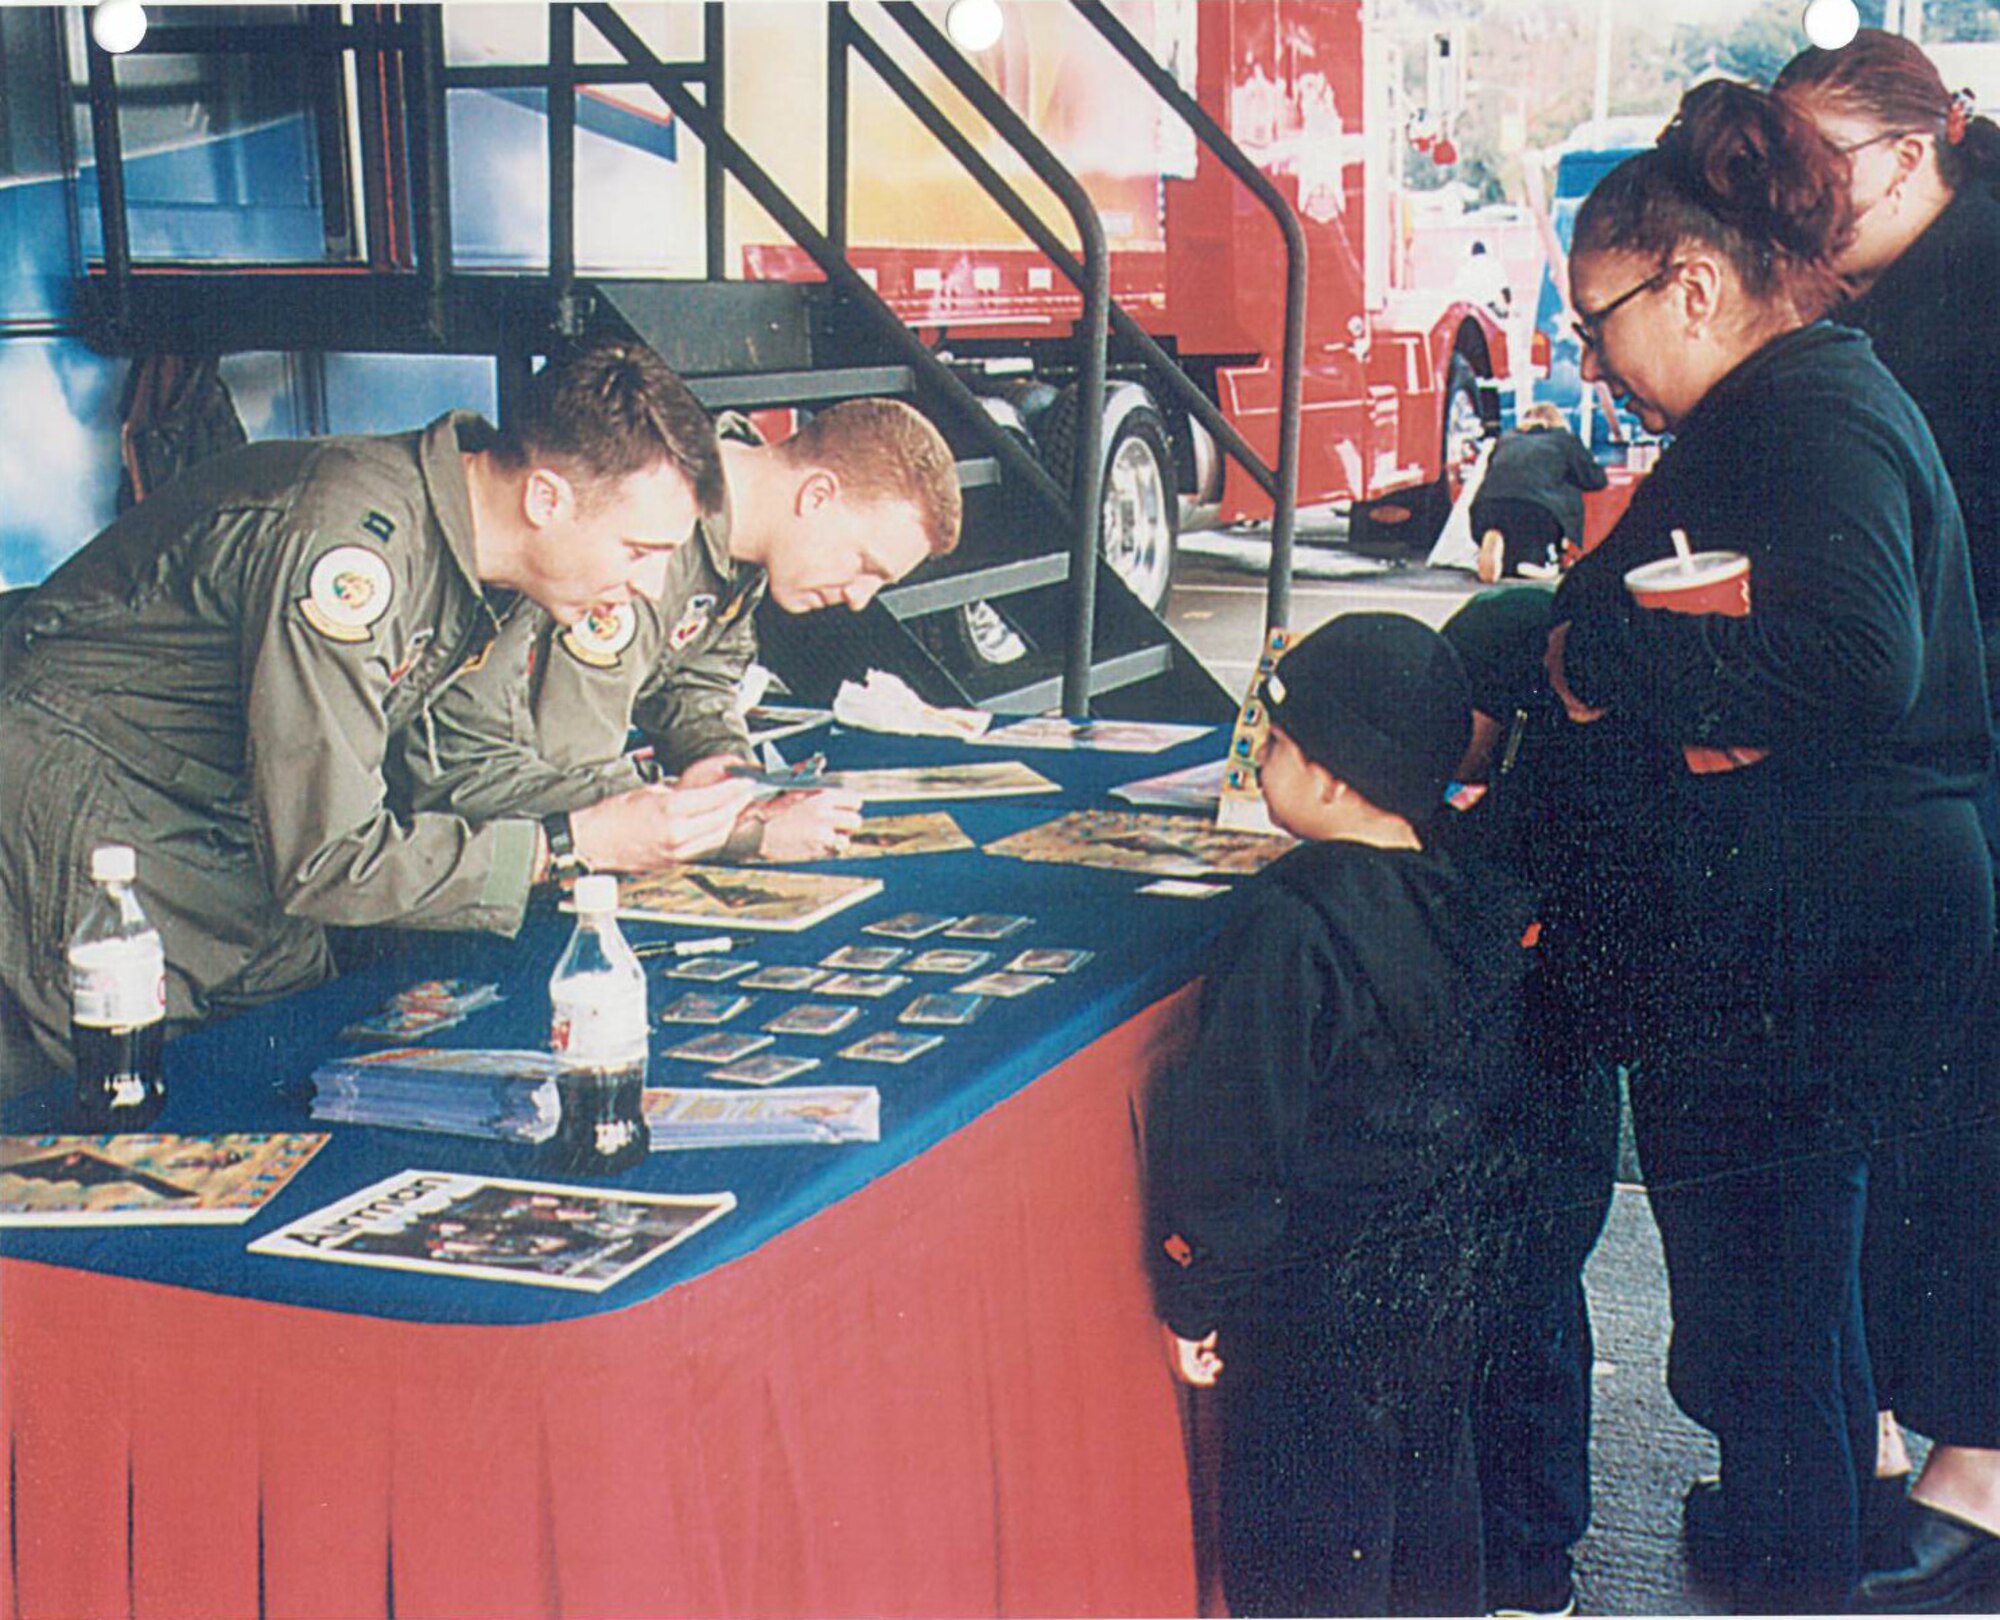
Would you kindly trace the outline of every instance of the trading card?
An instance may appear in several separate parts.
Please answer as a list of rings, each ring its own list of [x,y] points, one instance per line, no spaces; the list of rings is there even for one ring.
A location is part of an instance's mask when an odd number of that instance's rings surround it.
[[[744,996],[725,996],[699,992],[690,992],[681,996],[662,1011],[661,1021],[706,1024],[716,1024],[726,1022],[750,1005],[751,998]]]
[[[993,953],[966,949],[938,948],[920,952],[904,965],[907,972],[957,975],[977,972],[991,960]]]
[[[998,940],[1006,938],[1031,925],[1035,919],[1029,916],[1010,914],[976,914],[966,917],[944,930],[945,937],[951,938],[985,940]]]
[[[792,991],[811,990],[829,976],[826,970],[818,967],[791,965],[774,965],[760,969],[742,982],[741,989]]]
[[[871,934],[911,940],[919,939],[946,928],[961,919],[953,916],[913,912],[905,912],[865,925],[862,931]]]
[[[350,1040],[372,1039],[407,1042],[459,1024],[466,1015],[447,1006],[392,1005],[376,1013],[347,1025],[339,1032],[340,1038]]]
[[[763,1027],[772,1033],[823,1036],[835,1033],[847,1027],[859,1016],[859,1008],[812,1003],[803,1003],[786,1010],[767,1021]]]
[[[904,975],[892,973],[839,973],[817,987],[818,993],[829,995],[842,995],[877,998],[892,994],[910,981]]]
[[[713,1032],[681,1043],[667,1050],[668,1057],[713,1063],[729,1063],[773,1044],[771,1036],[744,1032]]]
[[[989,1002],[985,996],[950,993],[927,993],[915,997],[899,1016],[899,1023],[955,1026],[969,1023],[983,1011]]]
[[[1029,973],[1002,971],[987,974],[979,978],[963,982],[953,987],[954,993],[1010,997],[1017,996],[1055,982],[1049,976]]]
[[[874,972],[895,966],[909,953],[902,948],[856,945],[842,946],[821,959],[821,965],[830,968],[848,969]]]
[[[745,1058],[708,1072],[707,1078],[751,1085],[770,1085],[818,1067],[820,1060],[816,1058],[767,1053]]]
[[[841,1057],[864,1061],[903,1064],[942,1044],[943,1036],[884,1031],[869,1035],[839,1052]]]
[[[665,977],[711,982],[722,982],[757,968],[759,964],[753,960],[713,955],[690,958],[679,962],[665,970]]]
[[[1022,951],[1006,965],[1006,971],[1033,974],[1066,974],[1082,966],[1094,957],[1093,951],[1078,949],[1034,948]]]

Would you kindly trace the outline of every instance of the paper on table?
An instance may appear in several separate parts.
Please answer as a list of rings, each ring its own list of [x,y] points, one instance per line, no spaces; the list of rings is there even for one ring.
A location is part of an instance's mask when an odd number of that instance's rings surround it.
[[[985,733],[993,716],[985,711],[932,706],[924,701],[898,676],[871,668],[861,684],[843,680],[836,694],[832,710],[837,723],[853,728],[895,734],[975,738]]]

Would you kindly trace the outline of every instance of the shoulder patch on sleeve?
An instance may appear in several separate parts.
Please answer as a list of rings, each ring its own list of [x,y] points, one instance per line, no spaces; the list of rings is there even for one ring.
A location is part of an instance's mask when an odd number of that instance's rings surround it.
[[[638,627],[636,612],[628,602],[609,609],[595,611],[564,630],[559,639],[562,646],[571,656],[591,667],[606,669],[618,667],[624,652],[635,638]]]
[[[704,593],[692,597],[685,606],[677,622],[669,633],[668,644],[672,651],[681,651],[707,627],[716,604],[715,595]]]
[[[393,537],[396,526],[394,520],[378,510],[370,509],[361,521],[360,527],[383,544],[387,544]]]
[[[389,611],[394,595],[394,578],[388,563],[377,551],[362,545],[343,545],[327,550],[312,567],[306,595],[297,604],[309,624],[324,637],[354,644],[370,639],[373,625]]]

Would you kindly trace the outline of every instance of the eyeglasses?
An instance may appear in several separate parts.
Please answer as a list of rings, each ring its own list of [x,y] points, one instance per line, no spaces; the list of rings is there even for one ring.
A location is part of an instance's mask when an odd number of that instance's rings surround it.
[[[1620,309],[1633,300],[1660,287],[1683,266],[1684,261],[1673,261],[1642,282],[1632,287],[1595,311],[1586,312],[1579,309],[1572,318],[1571,327],[1582,348],[1587,351],[1601,351],[1605,323]]]
[[[1900,139],[1905,135],[1919,132],[1903,130],[1886,130],[1869,137],[1849,143],[1833,143],[1839,153],[1850,156],[1869,147],[1885,142]]]

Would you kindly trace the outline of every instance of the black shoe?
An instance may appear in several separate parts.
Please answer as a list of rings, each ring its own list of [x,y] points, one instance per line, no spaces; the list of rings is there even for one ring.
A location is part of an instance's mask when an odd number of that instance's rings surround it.
[[[1871,1571],[1861,1580],[1854,1604],[1859,1611],[1874,1613],[1926,1613],[1968,1609],[1965,1600],[1983,1592],[1990,1596],[2000,1596],[2000,1537],[1913,1500],[1907,1506],[1908,1560],[1896,1567]]]

